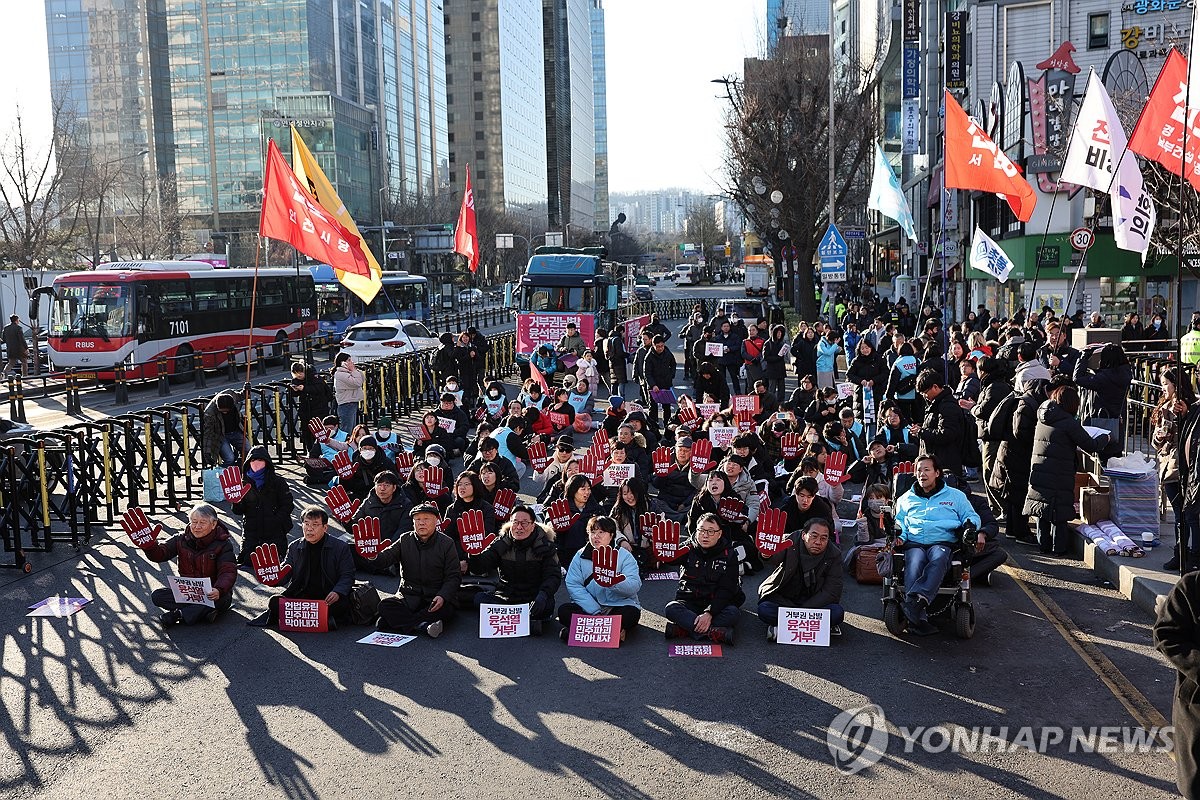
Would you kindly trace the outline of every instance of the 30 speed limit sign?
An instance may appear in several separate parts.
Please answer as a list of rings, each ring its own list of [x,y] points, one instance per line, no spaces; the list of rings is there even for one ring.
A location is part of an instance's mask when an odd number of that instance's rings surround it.
[[[1092,246],[1094,239],[1094,234],[1089,228],[1081,227],[1074,230],[1071,235],[1070,239],[1072,247],[1079,251],[1085,251]]]

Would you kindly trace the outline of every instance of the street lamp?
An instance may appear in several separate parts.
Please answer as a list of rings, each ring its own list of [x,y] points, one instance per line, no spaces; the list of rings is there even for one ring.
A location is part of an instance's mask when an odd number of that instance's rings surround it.
[[[98,199],[96,225],[93,240],[92,267],[93,269],[100,263],[100,233],[102,225],[103,205],[104,195],[107,189],[107,172],[105,172],[105,178],[102,184],[100,195]],[[106,161],[99,164],[102,169],[122,162],[144,157],[149,154],[149,150],[142,150],[136,154]],[[115,218],[114,220],[114,254],[116,249]]]

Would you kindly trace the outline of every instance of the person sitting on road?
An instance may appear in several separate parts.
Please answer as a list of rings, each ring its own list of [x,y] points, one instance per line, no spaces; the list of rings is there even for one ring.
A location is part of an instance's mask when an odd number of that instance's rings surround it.
[[[508,401],[503,382],[494,379],[488,384],[484,393],[479,400],[479,408],[483,413],[483,422],[487,423],[493,428],[498,426],[505,415]]]
[[[446,522],[443,532],[455,543],[459,554],[461,574],[466,574],[468,567],[468,555],[462,543],[459,531],[459,522],[463,515],[472,510],[480,511],[484,521],[484,530],[490,533],[496,531],[497,527],[494,505],[491,499],[486,496],[482,482],[477,474],[468,470],[458,474],[454,480],[453,489],[454,499],[444,514]]]
[[[260,545],[274,543],[280,551],[286,551],[288,544],[288,536],[293,526],[294,498],[286,480],[278,475],[267,448],[260,445],[251,449],[242,467],[243,482],[247,488],[241,498],[232,504],[232,511],[241,518],[242,530],[242,547],[238,560],[239,567],[250,570],[250,553]]]
[[[679,436],[676,440],[674,451],[674,458],[671,471],[665,476],[653,474],[652,483],[658,492],[658,500],[669,509],[669,513],[677,521],[683,521],[697,491],[690,479],[690,463],[693,440],[686,436]]]
[[[416,431],[413,449],[414,458],[420,459],[425,456],[426,448],[432,445],[438,445],[445,451],[449,451],[451,447],[451,442],[446,432],[439,423],[439,416],[433,412],[426,412],[422,417],[421,422]]]
[[[490,464],[498,474],[497,490],[506,488],[518,492],[520,488],[520,478],[513,461],[500,455],[499,445],[496,439],[490,436],[479,443],[479,455],[466,468],[479,473],[484,464]]]
[[[348,432],[340,430],[338,416],[330,414],[324,417],[322,421],[325,441],[319,442],[314,440],[307,449],[308,457],[304,462],[306,473],[305,484],[312,486],[329,486],[334,479],[335,473],[331,465],[332,460],[341,452],[348,452]]]
[[[372,436],[366,436],[358,441],[358,445],[351,462],[355,471],[349,478],[339,480],[339,484],[344,487],[351,498],[363,500],[372,492],[375,478],[383,472],[393,472],[396,468],[394,462],[387,457]]]
[[[375,476],[372,492],[366,498],[352,518],[350,525],[369,517],[379,519],[381,540],[393,540],[408,527],[410,509],[412,505],[406,493],[399,491],[401,480],[395,471],[384,471]],[[356,565],[360,568],[364,568],[366,564],[356,555]]]
[[[536,636],[542,635],[543,623],[553,616],[555,595],[562,580],[561,570],[553,540],[545,529],[536,523],[533,510],[524,504],[513,508],[509,519],[500,530],[500,535],[481,553],[467,558],[471,573],[482,575],[498,569],[498,582],[494,591],[481,591],[474,596],[475,606],[489,603],[530,605],[530,634]],[[486,532],[494,529],[494,521],[491,526],[485,526]]]
[[[311,505],[302,513],[302,537],[290,543],[282,566],[291,568],[284,581],[289,584],[284,593],[269,598],[267,611],[248,621],[249,626],[266,627],[277,623],[280,597],[298,599],[323,600],[329,607],[329,619],[331,629],[348,621],[352,610],[350,596],[353,586],[355,569],[351,546],[339,538],[327,535],[329,519],[325,509]]]
[[[374,437],[378,445],[382,449],[384,454],[390,461],[394,462],[398,454],[405,449],[398,433],[393,430],[391,418],[387,416],[381,416]]]
[[[566,482],[563,496],[567,499],[569,514],[573,520],[567,528],[555,531],[555,537],[558,550],[560,564],[565,563],[569,564],[575,553],[582,549],[587,542],[586,525],[590,518],[601,513],[600,506],[593,497],[592,480],[585,475],[577,473]]]
[[[845,611],[840,604],[843,580],[840,548],[830,541],[832,524],[829,520],[814,518],[807,521],[801,530],[790,535],[793,545],[783,552],[781,561],[760,586],[757,613],[767,625],[767,639],[774,641],[776,637],[776,627],[779,607],[825,609],[830,610],[830,634],[839,637]]]
[[[151,602],[163,611],[159,621],[165,626],[180,624],[191,625],[203,622],[215,622],[219,615],[230,608],[232,603],[232,592],[237,576],[236,560],[231,534],[219,520],[217,510],[207,503],[197,503],[190,511],[188,524],[184,530],[161,543],[156,540],[161,528],[153,530],[153,537],[142,549],[149,561],[159,563],[179,558],[178,572],[181,578],[209,578],[212,587],[207,597],[214,602],[214,609],[198,603],[176,603],[171,588],[158,588],[151,593]]]
[[[503,460],[511,465],[514,473],[519,479],[524,477],[531,459],[524,438],[527,428],[526,418],[518,415],[510,415],[505,421],[504,425],[493,431],[490,438],[496,442],[498,454]]]
[[[565,470],[567,465],[574,460],[574,445],[572,439],[566,436],[562,436],[557,439],[545,469],[535,477],[546,487],[559,479]]]
[[[785,531],[789,533],[802,530],[811,519],[834,520],[836,513],[834,507],[826,498],[819,496],[819,485],[815,477],[803,475],[792,484],[792,493],[780,508],[785,514]]]
[[[557,616],[562,628],[559,635],[565,642],[569,635],[572,615],[621,615],[620,641],[625,641],[628,632],[636,628],[640,619],[641,608],[638,596],[642,581],[635,558],[630,552],[616,543],[616,524],[609,516],[593,516],[586,525],[587,544],[573,556],[566,574],[566,586],[571,599],[559,607]],[[593,556],[597,548],[607,546],[617,548],[617,571],[624,579],[610,587],[601,586],[594,578]]]
[[[734,629],[745,596],[740,586],[738,558],[724,533],[717,514],[705,513],[699,519],[692,537],[680,548],[680,554],[672,563],[680,564],[680,579],[675,598],[666,605],[665,615],[669,621],[664,632],[667,639],[686,637],[733,645]]]
[[[467,444],[467,435],[471,426],[471,421],[465,411],[456,401],[454,393],[446,392],[441,395],[438,408],[432,413],[440,420],[439,425],[446,434],[442,444],[452,457],[460,455],[465,451]]]
[[[895,508],[895,522],[900,531],[898,545],[903,547],[905,597],[901,608],[910,625],[910,630],[917,635],[930,635],[938,631],[930,622],[927,612],[950,565],[953,549],[960,540],[960,529],[969,524],[979,529],[981,519],[963,492],[947,485],[941,474],[938,459],[931,454],[918,457],[915,465],[916,483],[898,499]]]
[[[556,435],[569,430],[573,427],[576,415],[576,410],[569,400],[571,393],[567,388],[559,388],[554,393],[554,402],[545,411],[554,434]]]
[[[455,599],[460,583],[460,566],[456,547],[449,537],[437,530],[442,516],[433,503],[421,503],[411,510],[413,530],[400,535],[396,541],[370,560],[376,569],[399,566],[400,582],[396,595],[381,600],[377,625],[378,630],[393,631],[411,635],[421,632],[432,638],[440,637],[445,625],[455,614]]]
[[[537,350],[531,359],[531,363],[542,375],[547,382],[552,382],[554,376],[557,371],[559,362],[558,356],[554,352],[549,345],[542,344]]]

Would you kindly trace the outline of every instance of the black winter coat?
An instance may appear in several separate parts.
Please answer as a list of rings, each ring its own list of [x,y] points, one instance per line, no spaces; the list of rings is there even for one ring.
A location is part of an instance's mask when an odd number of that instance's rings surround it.
[[[1200,798],[1200,572],[1193,571],[1186,574],[1173,587],[1159,613],[1153,632],[1155,646],[1168,660],[1177,672],[1172,714],[1174,750],[1178,791],[1186,798]]]
[[[814,608],[826,608],[841,601],[843,578],[840,549],[832,542],[828,543],[824,551],[818,556],[810,555],[800,534],[792,534],[792,546],[783,553],[782,560],[759,587],[759,602],[767,600],[791,607]],[[800,589],[790,594],[784,594],[791,588]]]
[[[293,521],[294,499],[286,481],[276,473],[273,464],[268,463],[267,472],[262,489],[258,489],[251,483],[243,498],[232,506],[233,513],[242,517],[243,534],[269,539],[285,539],[292,529]],[[249,461],[243,465],[243,476],[249,469]]]
[[[1091,417],[1103,417],[1123,419],[1133,378],[1133,367],[1127,364],[1101,369],[1094,372],[1088,367],[1087,359],[1081,357],[1075,365],[1073,379],[1080,387],[1090,389],[1094,392],[1091,401],[1081,415],[1085,419]]]
[[[783,337],[768,339],[763,348],[762,354],[764,365],[764,376],[769,379],[783,379],[785,375],[786,360],[779,354],[786,342]]]
[[[309,422],[314,418],[321,419],[330,414],[333,396],[332,391],[325,379],[311,367],[307,367],[303,380],[300,384],[290,383],[287,390],[296,403],[298,420],[301,430],[305,430]],[[303,386],[300,390],[293,388],[298,385]]]
[[[1029,489],[1023,511],[1025,515],[1046,516],[1059,523],[1070,521],[1074,513],[1077,448],[1092,453],[1098,452],[1099,446],[1107,443],[1107,435],[1094,439],[1085,431],[1077,418],[1063,410],[1054,400],[1049,400],[1038,408],[1029,481]]]
[[[391,546],[381,552],[371,563],[377,571],[399,564],[401,579],[397,593],[407,600],[416,600],[424,604],[432,602],[435,596],[442,598],[445,603],[453,603],[460,584],[460,569],[457,551],[454,544],[446,535],[436,532],[424,543],[413,531],[402,534]]]
[[[918,435],[920,442],[920,454],[935,454],[941,469],[950,471],[956,475],[961,474],[963,466],[963,445],[966,432],[966,418],[964,412],[947,388],[943,388],[942,392],[928,407]]]
[[[412,506],[407,494],[398,488],[393,494],[391,503],[384,504],[373,491],[361,505],[351,520],[351,524],[372,516],[380,520],[380,538],[394,540],[399,532],[411,528],[409,512]]]
[[[981,382],[982,387],[976,404],[970,411],[976,422],[976,432],[980,440],[994,442],[1003,441],[1011,430],[1011,424],[1007,425],[1004,430],[992,430],[990,423],[995,412],[1006,401],[1013,396],[1013,386],[1008,380],[989,377]],[[1011,422],[1011,411],[1007,418],[1001,417],[1000,421]],[[1015,399],[1007,404],[1015,411]]]
[[[685,465],[684,469],[676,468],[665,476],[656,476],[652,477],[652,483],[658,492],[658,499],[675,510],[682,510],[687,508],[696,494],[696,490],[689,479],[690,468]]]
[[[873,382],[872,392],[876,409],[884,394],[889,373],[889,369],[884,360],[877,350],[873,350],[870,355],[857,354],[849,366],[847,372],[847,380],[855,385],[854,406],[857,419],[863,419],[865,406],[862,382],[868,380]]]
[[[371,461],[367,461],[362,458],[360,452],[356,452],[351,463],[359,468],[349,479],[339,481],[352,499],[364,500],[372,493],[375,477],[384,471],[396,471],[396,465],[383,454],[382,448],[377,448],[377,453]]]
[[[1003,433],[1006,422],[1009,427],[1006,438],[1002,439],[997,455],[997,462],[992,474],[990,486],[1001,498],[1023,497],[1028,487],[1038,409],[1045,400],[1045,388],[1047,380],[1037,379],[1030,383],[1025,392],[1017,397],[1015,408],[1011,414],[1007,410],[1007,404],[1001,404],[989,421],[989,430],[998,433]]]
[[[516,540],[509,534],[501,535],[479,555],[470,557],[468,561],[471,571],[477,574],[486,574],[498,568],[499,578],[495,594],[504,603],[529,603],[534,601],[539,593],[545,593],[548,598],[553,598],[561,583],[561,572],[555,544],[540,527],[525,540]]]
[[[703,362],[698,370],[693,383],[695,395],[693,399],[697,402],[702,402],[705,393],[711,395],[715,402],[720,403],[722,408],[729,403],[730,392],[724,371],[711,362]]]
[[[711,548],[704,550],[694,538],[687,541],[688,551],[678,562],[681,567],[680,580],[675,599],[684,603],[694,610],[716,614],[730,606],[741,606],[746,600],[740,585],[738,560],[727,537],[723,537]]]
[[[668,349],[664,349],[662,353],[653,348],[646,354],[644,380],[645,384],[651,387],[656,386],[660,389],[670,389],[674,384],[677,365],[674,353]]]
[[[342,598],[348,597],[352,591],[355,571],[352,547],[345,541],[327,533],[321,551],[321,564],[315,566],[321,570],[321,592],[315,597],[302,599],[324,599],[330,592],[337,593]],[[292,567],[288,580],[290,584],[289,589],[283,593],[289,597],[299,597],[298,592],[304,587],[306,571],[310,566],[307,562],[308,547],[305,539],[301,537],[292,541],[288,547],[284,562]]]
[[[793,339],[792,346],[793,359],[798,378],[807,375],[816,375],[816,339],[806,339],[803,335],[799,335]]]
[[[445,512],[444,519],[450,521],[447,527],[443,532],[455,543],[460,561],[469,559],[461,542],[461,538],[458,531],[458,519],[469,510],[481,510],[484,521],[484,532],[489,533],[497,532],[497,525],[495,517],[495,511],[493,503],[482,498],[477,498],[469,504],[457,497]],[[482,571],[476,574],[484,574]]]

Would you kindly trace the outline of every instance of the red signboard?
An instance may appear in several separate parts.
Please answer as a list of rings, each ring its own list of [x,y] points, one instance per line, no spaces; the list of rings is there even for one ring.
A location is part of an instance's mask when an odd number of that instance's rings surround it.
[[[279,601],[279,630],[294,632],[328,632],[328,604],[321,600],[312,600],[281,597]]]
[[[523,312],[518,315],[516,324],[517,342],[517,353],[527,355],[534,353],[540,345],[545,344],[555,347],[565,332],[568,323],[575,323],[585,344],[594,343],[595,329],[595,317],[589,314]]]

